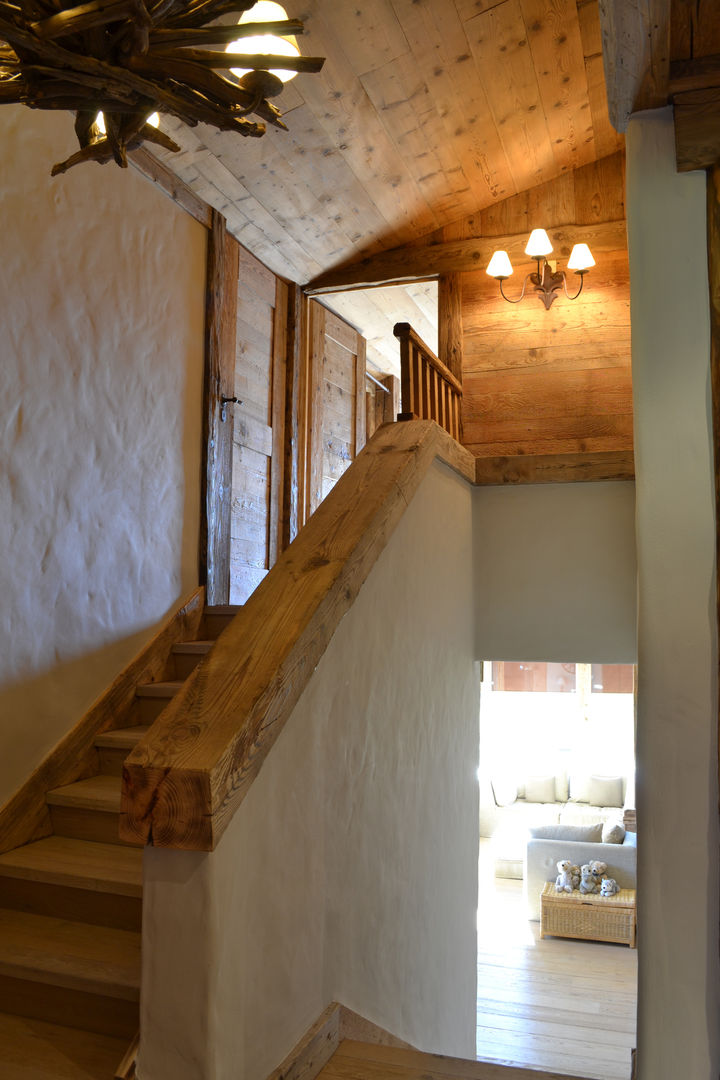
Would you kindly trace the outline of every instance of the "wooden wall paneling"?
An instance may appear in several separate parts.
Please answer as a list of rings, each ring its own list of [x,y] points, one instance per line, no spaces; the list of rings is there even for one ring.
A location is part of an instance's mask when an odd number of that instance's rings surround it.
[[[285,433],[288,330],[287,324],[288,310],[288,285],[278,277],[276,284],[272,349],[272,380],[271,413],[272,440],[270,470],[271,479],[270,494],[270,513],[268,533],[268,568],[273,566],[282,548],[284,497]]]
[[[625,219],[625,192],[624,175],[625,157],[624,153],[617,153],[586,166],[573,174],[575,213],[574,220],[578,225],[599,223]]]
[[[461,383],[463,376],[463,332],[461,275],[455,274],[442,274],[438,280],[438,357],[449,369]]]
[[[286,361],[286,393],[285,400],[283,489],[281,523],[282,532],[281,550],[285,549],[294,539],[303,523],[303,503],[305,444],[305,370],[307,363],[306,315],[307,301],[298,285],[292,283],[287,286]]]
[[[614,480],[634,480],[634,452],[630,451],[577,453],[570,454],[481,457],[476,458],[476,484],[481,485],[493,485],[539,483],[569,483]]]
[[[317,302],[311,302],[309,306],[310,317],[309,350],[309,366],[307,430],[308,430],[307,455],[308,496],[307,507],[307,516],[313,513],[322,500],[322,483],[324,408],[323,373],[326,309]]]
[[[233,417],[232,405],[223,410],[222,398],[234,395],[233,366],[236,327],[235,296],[237,288],[239,244],[226,232],[225,217],[213,210],[208,249],[208,267],[206,301],[206,333],[203,423],[203,483],[200,546],[200,581],[206,585],[208,604],[228,604],[230,587],[231,482],[232,469]]]
[[[720,157],[720,86],[709,89],[692,91],[674,95],[674,113],[677,169],[682,172],[711,167]]]

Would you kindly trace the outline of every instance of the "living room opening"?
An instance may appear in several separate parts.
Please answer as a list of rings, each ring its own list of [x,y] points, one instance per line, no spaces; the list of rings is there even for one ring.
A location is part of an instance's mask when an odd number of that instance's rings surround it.
[[[480,843],[478,909],[478,1058],[604,1080],[630,1080],[637,1006],[635,751],[635,668],[626,664],[485,661],[482,667],[480,718]]]

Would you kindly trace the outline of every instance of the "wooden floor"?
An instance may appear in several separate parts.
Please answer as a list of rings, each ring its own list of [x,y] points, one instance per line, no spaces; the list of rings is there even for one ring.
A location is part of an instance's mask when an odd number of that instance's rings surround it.
[[[637,951],[626,946],[551,938],[539,939],[539,922],[529,922],[524,915],[521,880],[494,879],[487,842],[481,845],[478,926],[478,955],[477,1058],[602,1080],[629,1080],[631,1049],[636,1045]]]

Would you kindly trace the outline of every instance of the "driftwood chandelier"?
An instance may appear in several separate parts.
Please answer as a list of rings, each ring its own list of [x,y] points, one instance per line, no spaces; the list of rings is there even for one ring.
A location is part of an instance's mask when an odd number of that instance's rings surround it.
[[[265,134],[265,122],[286,130],[279,110],[268,100],[281,92],[284,80],[299,72],[319,72],[325,60],[300,55],[293,36],[303,32],[303,22],[289,19],[278,3],[250,0],[95,0],[71,7],[63,0],[0,0],[0,103],[20,103],[33,108],[74,111],[79,150],[51,169],[54,176],[83,161],[114,162],[126,168],[127,152],[148,141],[175,152],[181,148],[156,125],[158,113],[169,114],[192,126],[200,122],[256,138]],[[218,25],[219,17],[243,12],[239,23]]]

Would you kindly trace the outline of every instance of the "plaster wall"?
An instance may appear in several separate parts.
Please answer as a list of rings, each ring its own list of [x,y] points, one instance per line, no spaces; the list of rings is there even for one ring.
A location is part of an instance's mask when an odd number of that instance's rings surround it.
[[[639,994],[638,1060],[640,1080],[670,1080],[678,1076],[715,1080],[720,1066],[720,968],[718,957],[717,624],[714,551],[715,533],[709,373],[710,341],[706,257],[705,178],[703,173],[676,174],[671,109],[635,115],[627,132],[628,208],[636,464],[639,595],[638,642],[639,651],[637,808],[642,840],[638,850]],[[692,867],[692,888],[688,887],[686,875],[666,872],[668,867]],[[675,269],[673,290],[667,291],[665,277],[668,265]]]
[[[232,1080],[264,1080],[333,998],[422,1049],[474,1058],[478,822],[477,767],[478,682],[473,660],[471,502],[469,486],[443,465],[433,466],[334,637],[242,806],[213,854],[184,853],[148,848],[145,854],[143,995],[139,1071],[140,1080]]]
[[[475,523],[474,531],[477,656],[483,659],[567,662],[632,663],[636,661],[636,568],[634,522],[634,485],[630,482],[591,483],[482,487],[473,492]]]
[[[0,804],[4,801],[75,722],[180,597],[196,584],[199,517],[205,254],[205,230],[132,169],[86,164],[52,180],[49,168],[75,149],[72,118],[5,106],[0,111],[2,257],[0,261],[0,455],[4,480],[0,488],[0,630]]]

